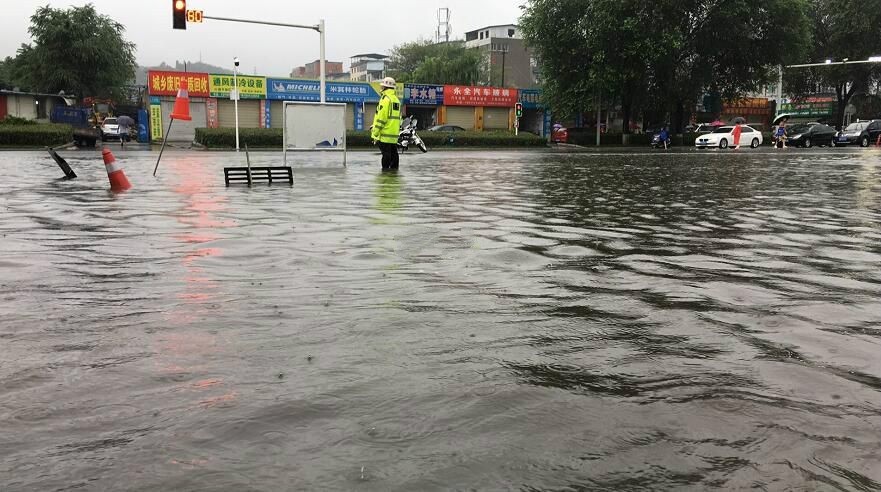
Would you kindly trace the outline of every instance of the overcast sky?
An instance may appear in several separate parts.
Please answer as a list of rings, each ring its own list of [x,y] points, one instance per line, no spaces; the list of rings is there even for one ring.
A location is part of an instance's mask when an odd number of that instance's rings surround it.
[[[354,0],[325,0],[313,1],[291,0],[188,0],[188,9],[200,9],[209,15],[312,25],[324,17],[327,27],[327,56],[329,60],[348,62],[349,57],[355,54],[372,52],[385,53],[394,45],[420,38],[434,38],[437,24],[437,8],[450,7],[454,38],[463,38],[466,31],[490,25],[516,23],[523,0],[458,0],[383,2],[366,2]],[[125,25],[127,38],[137,44],[137,60],[142,65],[153,66],[164,61],[172,65],[177,60],[201,61],[232,69],[232,57],[239,56],[244,72],[278,76],[289,74],[292,68],[317,59],[319,52],[318,35],[312,31],[214,21],[190,25],[186,31],[172,30],[171,0],[91,0],[97,10]],[[21,43],[31,41],[27,32],[30,17],[39,6],[48,4],[56,8],[87,4],[86,0],[3,0],[3,14],[0,18],[0,57],[13,56]],[[379,17],[390,11],[394,12],[390,19]]]

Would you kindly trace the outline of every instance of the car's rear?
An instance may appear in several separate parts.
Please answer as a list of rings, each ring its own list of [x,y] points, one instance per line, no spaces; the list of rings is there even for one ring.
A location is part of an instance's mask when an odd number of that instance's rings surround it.
[[[119,126],[117,118],[105,118],[101,126],[102,140],[107,140],[120,139]]]
[[[568,143],[568,129],[564,127],[557,127],[553,129],[552,136],[552,141],[555,143]]]

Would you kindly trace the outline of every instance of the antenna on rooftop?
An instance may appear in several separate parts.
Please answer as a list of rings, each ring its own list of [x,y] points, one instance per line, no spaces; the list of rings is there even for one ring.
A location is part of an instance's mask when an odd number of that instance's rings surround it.
[[[452,31],[452,27],[450,22],[451,16],[451,12],[449,8],[438,8],[438,25],[436,34],[438,43],[443,42],[449,42]]]

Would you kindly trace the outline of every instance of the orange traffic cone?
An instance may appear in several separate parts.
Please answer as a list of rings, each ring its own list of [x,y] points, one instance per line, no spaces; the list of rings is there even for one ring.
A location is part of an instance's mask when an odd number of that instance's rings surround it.
[[[189,108],[188,85],[185,79],[181,79],[180,84],[172,114],[170,115],[172,119],[176,119],[189,121],[192,120]]]
[[[102,153],[103,158],[111,187],[111,191],[116,192],[124,191],[132,188],[132,186],[125,175],[123,169],[116,162],[115,158],[110,150],[105,147]]]

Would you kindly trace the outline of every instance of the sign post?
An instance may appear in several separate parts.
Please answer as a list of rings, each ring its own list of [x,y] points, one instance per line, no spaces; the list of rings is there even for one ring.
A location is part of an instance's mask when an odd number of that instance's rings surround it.
[[[515,136],[519,135],[519,121],[523,114],[523,105],[520,101],[515,104],[515,121],[514,119]]]

